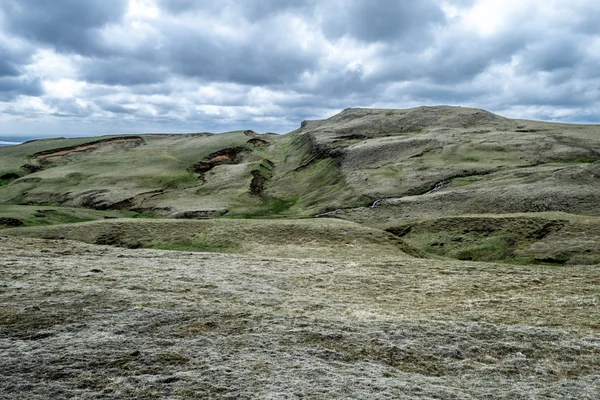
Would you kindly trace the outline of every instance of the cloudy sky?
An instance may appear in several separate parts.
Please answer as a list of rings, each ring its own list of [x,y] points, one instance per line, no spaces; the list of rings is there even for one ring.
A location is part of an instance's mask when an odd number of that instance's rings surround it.
[[[591,0],[197,0],[0,0],[0,138],[89,135],[116,133],[225,131],[235,129],[284,132],[297,128],[302,120],[328,117],[348,107],[406,108],[421,105],[450,104],[482,108],[510,117],[563,121],[600,123],[600,1]]]

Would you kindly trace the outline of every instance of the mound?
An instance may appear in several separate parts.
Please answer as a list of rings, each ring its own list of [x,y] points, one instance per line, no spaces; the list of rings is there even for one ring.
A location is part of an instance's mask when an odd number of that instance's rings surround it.
[[[93,141],[83,145],[73,146],[43,151],[35,153],[31,157],[38,160],[45,160],[52,157],[66,156],[73,153],[86,152],[94,151],[110,145],[118,145],[124,148],[128,148],[145,144],[142,138],[138,136],[126,136],[124,137],[117,137]]]
[[[232,220],[228,219],[212,220],[154,220],[112,219],[97,222],[29,228],[7,229],[2,231],[3,235],[76,240],[92,244],[111,245],[130,248],[151,248],[196,251],[226,252],[264,256],[297,257],[370,258],[403,257],[411,257],[407,254],[421,254],[389,233],[346,221],[326,219],[312,220]]]
[[[509,214],[502,216],[486,215],[420,219],[389,225],[386,230],[401,238],[408,244],[428,253],[463,260],[506,262],[522,264],[600,264],[600,217],[581,217],[560,213],[531,213],[529,214]]]

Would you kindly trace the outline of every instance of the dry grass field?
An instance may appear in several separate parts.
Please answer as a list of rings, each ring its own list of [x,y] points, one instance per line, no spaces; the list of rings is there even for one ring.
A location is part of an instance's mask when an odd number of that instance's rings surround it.
[[[522,266],[456,261],[422,260],[409,258],[358,260],[331,258],[302,259],[118,248],[60,240],[1,237],[0,272],[0,397],[8,399],[78,398],[171,399],[223,398],[308,399],[350,398],[381,399],[597,399],[600,388],[600,329],[599,306],[600,266]]]

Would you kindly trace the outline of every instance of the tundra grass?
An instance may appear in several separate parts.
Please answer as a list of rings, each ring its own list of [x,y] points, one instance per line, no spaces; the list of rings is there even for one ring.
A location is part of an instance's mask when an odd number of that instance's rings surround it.
[[[600,264],[600,218],[592,216],[583,216],[565,213],[521,213],[522,214],[484,215],[470,215],[438,218],[410,219],[400,223],[387,225],[386,229],[400,237],[408,244],[427,253],[462,260],[504,262],[521,265],[526,264]]]
[[[519,266],[453,261],[401,259],[298,259],[115,248],[66,241],[10,237],[1,239],[0,278],[0,392],[5,399],[88,398],[162,398],[185,399],[209,398],[446,399],[498,399],[529,398],[595,400],[600,389],[600,328],[598,317],[600,273],[599,266]]]
[[[109,218],[115,218],[138,217],[143,216],[150,217],[149,213],[141,214],[143,213],[124,211],[102,211],[71,207],[57,206],[33,206],[0,204],[0,218],[5,218],[18,220],[25,226],[41,226],[101,220]],[[4,227],[0,225],[0,229]]]
[[[412,249],[391,234],[377,229],[369,228],[351,222],[327,218],[321,219],[234,219],[188,220],[134,219],[107,220],[85,223],[38,227],[4,229],[2,235],[76,240],[94,244],[112,245],[130,248],[153,248],[196,251],[209,251],[226,252],[264,256],[297,257],[301,258],[318,256],[338,258],[393,257],[411,257]]]

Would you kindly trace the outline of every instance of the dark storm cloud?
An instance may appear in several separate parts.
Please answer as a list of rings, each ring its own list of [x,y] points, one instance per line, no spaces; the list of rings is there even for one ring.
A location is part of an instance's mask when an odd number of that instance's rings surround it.
[[[248,21],[257,21],[284,12],[292,10],[296,12],[303,10],[308,13],[312,12],[308,7],[313,6],[318,2],[315,0],[254,0],[250,1],[222,0],[207,0],[203,1],[189,0],[157,0],[160,7],[166,11],[175,14],[201,10],[212,13],[219,13],[225,10],[232,11]]]
[[[311,8],[318,4],[317,0],[256,0],[252,2],[242,2],[230,1],[231,5],[239,7],[241,11],[248,20],[253,21],[257,21],[284,12],[288,12],[301,13],[308,17],[313,12]]]
[[[276,2],[264,0],[252,3],[254,7],[239,5],[234,2],[207,2],[163,1],[165,17],[153,22],[154,36],[138,43],[131,39],[113,38],[113,46],[109,48],[105,37],[102,41],[96,28],[101,24],[111,21],[120,16],[120,12],[115,12],[103,18],[72,26],[75,42],[63,43],[55,33],[43,35],[45,41],[64,51],[73,51],[88,57],[79,63],[80,78],[92,83],[127,86],[163,82],[176,74],[209,82],[233,82],[245,85],[269,85],[284,84],[295,81],[300,74],[317,67],[320,48],[301,48],[299,39],[284,31],[290,27],[277,20],[265,21],[260,26],[250,25],[248,21],[260,15],[265,18],[276,15],[281,11],[298,8],[310,2]],[[179,20],[168,17],[168,12],[180,12],[184,11],[197,12],[191,17],[205,23],[181,24]],[[217,16],[226,11],[229,6],[240,23],[231,25],[231,21],[224,21],[222,25],[211,20],[211,13]],[[215,31],[226,27],[230,32],[221,35]]]
[[[216,11],[222,8],[217,1],[204,1],[200,2],[195,0],[158,0],[157,3],[161,9],[169,13],[181,13],[199,9],[206,10]]]
[[[129,107],[123,106],[125,105],[115,104],[106,104],[101,108],[104,110],[112,113],[119,114],[131,114],[135,112],[135,110]]]
[[[322,25],[323,31],[328,37],[337,38],[345,36],[350,36],[360,40],[371,42],[378,41],[389,42],[404,41],[410,36],[410,45],[421,41],[421,36],[428,37],[432,26],[444,24],[446,20],[445,15],[440,7],[440,3],[432,0],[411,1],[381,0],[375,3],[369,0],[339,0],[327,3],[323,6]]]
[[[527,48],[522,51],[523,57],[523,61],[522,65],[529,72],[541,71],[548,72],[554,72],[561,69],[569,69],[577,67],[583,61],[584,55],[581,49],[581,37],[573,36],[569,37],[562,36],[557,38],[548,39],[535,43],[530,44]]]
[[[43,89],[39,80],[28,80],[18,77],[12,77],[0,77],[0,102],[5,102],[13,100],[20,95],[33,96],[39,96],[43,94]]]
[[[412,82],[401,89],[402,92],[406,93],[410,93],[411,98],[421,102],[428,103],[435,101],[444,104],[459,104],[467,102],[471,99],[485,96],[487,94],[486,89],[470,85],[464,86],[448,86],[415,81],[417,82]]]
[[[127,2],[122,0],[25,0],[4,0],[0,5],[0,11],[4,14],[7,27],[9,32],[34,41],[53,46],[59,50],[72,52],[80,54],[93,54],[101,50],[101,40],[98,34],[99,29],[110,23],[118,22],[127,8]]]
[[[296,91],[300,92],[328,98],[334,97],[336,98],[345,97],[355,93],[359,93],[363,94],[373,90],[378,82],[373,80],[367,80],[362,65],[355,65],[348,68],[340,69],[331,68],[326,70],[322,70],[315,74],[314,79],[308,83],[304,82],[299,82],[293,86]]]
[[[25,54],[21,51],[17,51],[9,49],[5,46],[0,43],[0,77],[12,76],[13,77],[22,75],[22,67],[28,62],[30,58],[28,54]]]
[[[49,105],[52,109],[58,110],[52,113],[53,116],[65,118],[66,117],[77,117],[79,118],[88,117],[93,114],[94,111],[93,108],[88,105],[83,105],[79,103],[74,99],[48,99],[45,104]]]
[[[165,40],[164,51],[159,51],[159,56],[162,62],[170,67],[173,72],[187,76],[209,80],[234,82],[247,85],[257,85],[280,84],[293,81],[305,71],[316,67],[318,60],[317,55],[310,50],[304,50],[282,43],[274,32],[260,32],[246,37],[226,38],[212,37],[203,33],[198,33],[183,29],[171,29]]]
[[[83,119],[116,126],[173,126],[185,130],[235,129],[238,124],[264,130],[284,131],[305,119],[321,118],[347,107],[397,107],[441,103],[472,105],[500,112],[514,108],[533,110],[529,116],[552,116],[552,110],[560,110],[560,115],[586,115],[580,109],[600,110],[600,4],[591,0],[579,0],[571,4],[556,2],[548,5],[540,0],[526,2],[491,0],[406,1],[400,0],[250,0],[246,1],[226,0],[0,0],[0,120],[5,114],[38,115],[45,113],[67,120]]]
[[[106,59],[98,58],[91,58],[84,61],[80,66],[80,70],[81,78],[87,82],[111,85],[121,85],[126,86],[159,83],[165,80],[168,76],[168,71],[163,67],[154,65],[149,62],[140,61],[134,58],[115,57]]]
[[[417,69],[422,72],[420,77],[427,77],[436,82],[450,84],[461,82],[472,79],[494,64],[500,64],[508,62],[515,53],[526,44],[521,36],[503,35],[484,40],[471,38],[463,36],[453,38],[436,49],[433,57]]]

